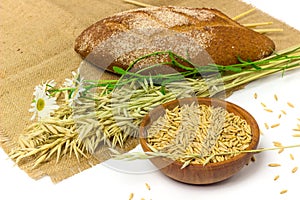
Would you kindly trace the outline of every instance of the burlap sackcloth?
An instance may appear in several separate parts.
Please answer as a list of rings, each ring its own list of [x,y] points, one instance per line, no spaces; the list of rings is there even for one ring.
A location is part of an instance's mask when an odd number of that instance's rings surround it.
[[[43,0],[17,0],[13,1],[3,0],[0,3],[0,100],[0,144],[7,154],[14,147],[19,136],[30,123],[31,114],[28,110],[33,97],[33,87],[44,81],[54,79],[59,83],[70,77],[70,72],[76,70],[79,66],[82,60],[73,50],[75,38],[88,26],[105,17],[112,14],[137,7],[133,5],[125,3],[121,0]],[[109,155],[104,151],[100,158],[96,159],[92,156],[86,159],[82,157],[79,163],[75,157],[67,158],[62,159],[59,163],[55,164],[55,159],[41,165],[37,169],[31,170],[32,160],[26,160],[18,166],[34,179],[38,179],[44,176],[50,176],[53,182],[58,182],[107,159]],[[299,32],[281,22],[258,10],[239,20],[240,23],[263,22],[268,22],[270,21],[274,23],[270,28],[283,28],[284,32],[269,33],[268,35],[276,44],[278,50],[292,46],[300,42]],[[151,0],[153,1],[141,1],[149,4],[158,6],[163,5],[169,5],[217,8],[229,16],[233,17],[252,8],[251,6],[237,0],[190,0],[182,1],[176,0],[169,1],[165,0],[161,1]],[[128,150],[136,146],[138,141],[132,140],[127,143]]]

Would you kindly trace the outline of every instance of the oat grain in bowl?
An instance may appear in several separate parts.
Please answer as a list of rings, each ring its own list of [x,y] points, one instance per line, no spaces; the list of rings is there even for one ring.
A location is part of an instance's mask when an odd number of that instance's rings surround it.
[[[141,145],[144,151],[148,155],[153,155],[149,159],[162,173],[171,178],[178,181],[190,184],[210,184],[226,180],[241,170],[251,159],[259,141],[260,131],[257,123],[253,117],[244,109],[232,103],[223,100],[212,98],[184,98],[171,101],[163,104],[155,108],[147,114],[141,123],[139,132]]]
[[[252,137],[251,129],[245,120],[233,113],[230,113],[223,108],[197,104],[188,105],[178,106],[171,110],[167,109],[165,114],[157,119],[148,130],[147,143],[159,151],[174,155],[174,159],[187,164],[201,164],[214,163],[226,160],[233,157],[236,153],[247,149],[251,141]]]

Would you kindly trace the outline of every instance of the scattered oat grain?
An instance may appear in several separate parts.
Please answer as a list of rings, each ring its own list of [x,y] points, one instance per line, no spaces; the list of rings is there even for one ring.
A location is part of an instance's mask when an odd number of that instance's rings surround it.
[[[129,198],[129,200],[132,200],[134,196],[134,193],[130,193]]]
[[[288,106],[292,108],[296,107],[290,102],[287,102]]]
[[[291,154],[289,155],[291,160],[294,160],[294,158],[293,154]]]
[[[273,141],[273,145],[276,147],[283,147],[279,149],[278,153],[282,153],[284,151],[283,144],[282,146],[281,142]]]
[[[264,135],[263,131],[260,130],[260,135]]]
[[[281,148],[278,152],[278,154],[282,153],[284,150],[284,148]]]
[[[280,113],[278,116],[278,118],[279,120],[282,116]]]
[[[280,126],[280,123],[275,124],[271,125],[271,128],[274,128]]]
[[[273,112],[273,110],[271,109],[265,108],[264,110],[268,112]]]
[[[262,101],[261,104],[263,107],[266,107],[266,103],[265,105]]]
[[[296,137],[300,137],[300,134],[294,134],[291,136]]]
[[[146,188],[149,190],[151,190],[151,188],[149,184],[147,183],[145,183]]]
[[[268,129],[269,129],[269,125],[266,123],[264,123],[265,128]]]
[[[278,97],[275,93],[274,95],[274,99],[277,101],[278,101]]]
[[[282,114],[286,115],[287,114],[285,110],[281,110]]]
[[[282,194],[288,193],[286,192],[289,190],[283,190],[279,193]]]
[[[296,168],[295,166],[292,170],[292,173],[296,173],[298,169],[297,165]]]
[[[277,167],[281,166],[281,164],[275,163],[271,163],[267,165],[270,167]]]
[[[257,99],[258,96],[257,93],[254,93],[254,99]]]
[[[278,180],[280,176],[278,175],[277,174],[274,178],[274,181]]]
[[[273,145],[276,147],[282,147],[283,146],[281,142],[275,141],[273,141]]]

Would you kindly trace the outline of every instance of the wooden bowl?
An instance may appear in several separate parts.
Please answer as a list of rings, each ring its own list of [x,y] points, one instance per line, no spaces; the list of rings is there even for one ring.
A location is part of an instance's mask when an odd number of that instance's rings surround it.
[[[250,160],[253,154],[254,153],[242,153],[224,161],[215,163],[209,163],[204,166],[201,164],[191,164],[181,170],[183,163],[178,161],[174,161],[168,158],[162,157],[158,157],[150,159],[153,164],[164,174],[169,177],[178,181],[190,184],[210,184],[222,181],[229,178],[241,170]],[[141,123],[139,133],[141,146],[145,152],[151,152],[150,148],[146,145],[147,130],[155,120],[156,121],[160,116],[165,114],[165,109],[171,110],[178,105],[190,104],[193,102],[198,102],[199,104],[210,105],[217,107],[222,107],[229,112],[241,117],[243,119],[250,125],[252,133],[252,140],[247,150],[256,149],[259,141],[260,133],[258,125],[255,119],[244,109],[232,103],[225,101],[212,98],[198,98],[186,98],[165,103],[157,107],[150,112],[145,117]]]

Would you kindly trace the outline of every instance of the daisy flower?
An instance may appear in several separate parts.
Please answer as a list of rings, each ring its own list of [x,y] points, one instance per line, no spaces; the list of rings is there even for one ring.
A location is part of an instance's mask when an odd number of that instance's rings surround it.
[[[35,87],[35,90],[33,94],[35,96],[34,99],[33,103],[31,105],[31,109],[30,107],[29,112],[33,112],[33,117],[32,115],[31,120],[33,120],[37,117],[39,121],[42,119],[50,117],[50,115],[52,112],[60,107],[56,104],[56,98],[54,97],[49,97],[46,92],[47,86],[46,84],[42,84],[44,85],[39,85]]]
[[[85,91],[84,84],[84,80],[81,76],[80,78],[79,68],[77,71],[77,72],[72,71],[73,78],[71,79],[65,79],[64,86],[72,89],[70,93],[69,92],[69,97],[68,102],[70,106],[74,105],[75,102],[80,103],[81,103],[78,99],[81,95],[81,93]]]

